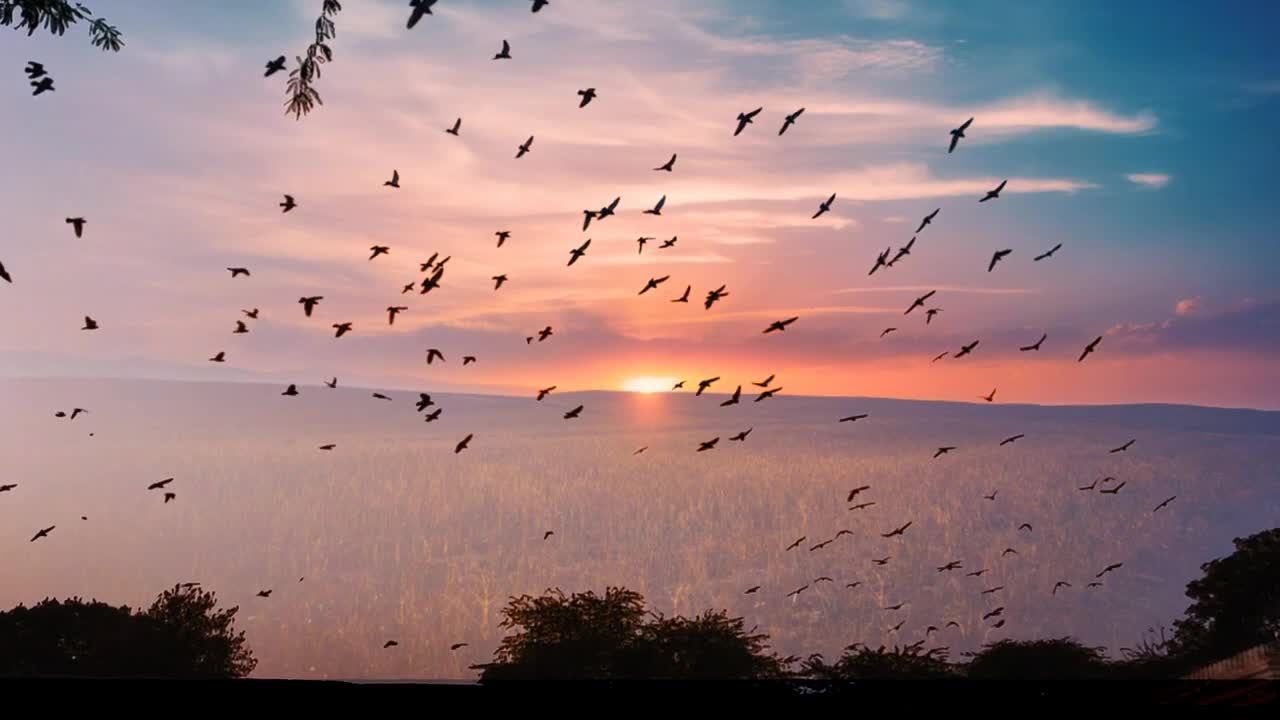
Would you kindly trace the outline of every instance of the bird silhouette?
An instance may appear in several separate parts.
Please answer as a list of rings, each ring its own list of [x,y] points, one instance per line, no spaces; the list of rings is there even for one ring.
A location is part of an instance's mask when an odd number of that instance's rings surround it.
[[[891,556],[887,556],[879,559],[874,558],[870,561],[879,566],[883,566],[887,565],[891,558]]]
[[[396,317],[400,312],[409,310],[407,306],[388,306],[387,308],[389,325],[393,325]]]
[[[352,330],[352,322],[344,322],[342,323],[336,323],[331,326],[335,329],[335,337],[339,338]]]
[[[1038,262],[1038,261],[1052,257],[1062,246],[1062,243],[1058,243],[1052,248],[1046,252],[1033,258],[1034,261]]]
[[[735,435],[728,438],[731,441],[745,441],[748,435],[752,432],[753,428],[749,428],[746,430],[742,431]]]
[[[1097,487],[1099,480],[1095,479],[1095,481],[1089,485],[1077,488],[1082,491],[1093,491]]]
[[[785,551],[789,551],[798,547],[807,539],[807,536],[801,536],[785,549]]]
[[[543,341],[554,333],[551,326],[547,326],[540,330],[537,334],[539,343]]]
[[[310,317],[314,308],[323,298],[323,296],[312,296],[308,297],[302,297],[297,301],[304,306],[304,314],[308,317]]]
[[[1101,571],[1095,575],[1095,579],[1101,578],[1106,574],[1122,567],[1124,563],[1114,563],[1107,566]]]
[[[8,492],[14,490],[19,486],[16,484],[5,484],[0,486],[0,493],[4,492]]]
[[[752,382],[751,384],[755,386],[763,388],[767,388],[776,376],[772,374],[763,380],[758,382]]]
[[[299,394],[295,384],[290,384],[282,394],[282,395],[287,396],[296,396]]]
[[[164,504],[168,504],[171,501],[176,499],[176,494],[172,492],[165,492],[163,498]]]
[[[863,583],[860,581],[854,581],[846,584],[845,587],[847,589],[855,589]]]
[[[34,61],[29,61],[24,68],[24,73],[27,74],[29,79],[33,80],[44,76],[48,74],[44,67],[41,63]]]
[[[705,441],[700,443],[697,452],[701,452],[714,449],[720,438],[718,436],[709,441]]]
[[[468,355],[467,356],[463,356],[462,360],[463,360],[462,364],[464,367],[470,364],[477,362],[477,357]]]
[[[905,607],[905,603],[899,603],[897,604],[883,607],[882,610],[887,611],[896,611],[901,609]]]
[[[931,625],[926,628],[926,636],[939,631],[938,627]]]
[[[990,501],[995,501],[998,494],[998,489],[994,491],[989,495],[984,495],[983,498]]]
[[[151,484],[147,487],[147,491],[148,490],[164,489],[175,480],[171,477],[164,480],[155,482]]]
[[[1102,582],[1093,581],[1088,583],[1086,587],[1089,588],[1094,588],[1104,586]]]
[[[410,0],[410,6],[413,8],[407,22],[407,29],[413,29],[423,16],[432,14],[431,8],[438,0]]]
[[[822,541],[810,547],[808,551],[813,552],[823,549],[834,541],[830,539],[825,541]]]
[[[534,140],[534,136],[530,136],[526,141],[518,146],[518,152],[515,159],[519,159],[531,151],[531,147]]]
[[[1011,554],[1015,555],[1019,554],[1015,549],[1011,548],[1007,548],[1001,553],[1001,557],[1003,557]]]
[[[337,378],[335,377],[330,381],[325,381],[324,384],[329,388],[333,389],[337,387]]]
[[[1082,362],[1087,356],[1094,352],[1097,346],[1101,341],[1103,337],[1099,336],[1085,347],[1078,359],[1078,362]]]
[[[556,386],[552,386],[538,390],[536,400],[539,401],[543,400],[546,396],[556,389]]]
[[[394,188],[400,188],[400,186],[398,170],[393,169],[393,175],[391,179],[383,183],[384,186],[388,186]]]
[[[330,451],[336,448],[336,444],[329,443],[324,445],[318,446],[318,449],[324,451]]]
[[[446,133],[456,136],[460,136],[460,128],[463,120],[459,117],[455,121],[454,125],[450,127],[445,129]]]
[[[1000,629],[1005,625],[1006,621],[1005,619],[1000,619],[990,627],[993,629]]]
[[[963,568],[961,561],[950,561],[944,565],[936,567],[939,573]]]
[[[1004,586],[996,586],[991,588],[985,589],[979,593],[982,595],[986,595],[993,594],[1004,589]]]
[[[1051,594],[1056,595],[1057,590],[1060,588],[1069,588],[1073,587],[1070,582],[1062,581],[1057,581],[1054,585]]]
[[[942,309],[940,308],[930,308],[926,310],[926,325],[930,325],[932,320]]]
[[[1169,505],[1177,496],[1171,496],[1163,501],[1153,509],[1153,513],[1157,512],[1161,509]]]
[[[887,262],[889,254],[891,251],[891,247],[886,247],[884,251],[879,254],[871,270],[869,271],[868,276],[874,275],[879,268],[887,266]]]
[[[564,419],[574,419],[579,417],[584,408],[584,405],[579,405],[564,414]]]
[[[434,359],[438,359],[444,363],[445,359],[441,351],[435,348],[430,348],[427,352],[427,357],[426,361],[428,365],[433,364]]]
[[[805,590],[809,588],[809,584],[807,584],[787,593],[786,597],[796,597]]]
[[[861,413],[840,418],[838,422],[852,422],[869,417],[869,413]]]
[[[550,0],[533,0],[531,12],[536,13],[540,11],[544,7],[550,3]]]
[[[673,391],[680,389],[684,386],[685,382],[684,380],[680,380],[673,385],[672,390]]]
[[[576,92],[581,98],[579,108],[583,108],[593,100],[597,95],[595,88],[591,87]]]
[[[826,201],[821,203],[817,212],[813,215],[811,219],[815,219],[830,211],[836,197],[834,192]]]
[[[1023,346],[1018,349],[1023,352],[1032,351],[1039,351],[1043,343],[1047,337],[1047,333],[1043,333],[1041,338],[1032,345]]]
[[[904,257],[910,254],[916,240],[916,237],[913,236],[910,241],[899,249],[889,261],[885,263],[886,267],[891,267]]]
[[[12,278],[8,271],[4,267],[3,263],[0,263],[0,278],[7,282],[12,283]]]
[[[270,598],[273,591],[269,589],[267,590],[262,590],[257,592],[256,595],[257,597],[266,598]]]
[[[966,575],[968,577],[980,577],[990,570],[986,568],[983,568],[976,571],[967,572]]]
[[[931,362],[935,363],[951,354],[947,351],[941,353],[933,358]]]
[[[242,275],[246,276],[246,277],[250,276],[250,272],[247,268],[239,267],[228,267],[227,270],[230,271],[232,278]]]
[[[882,338],[891,333],[897,331],[898,328],[894,327],[890,327],[883,330],[878,338]]]
[[[766,399],[771,398],[783,389],[782,387],[777,387],[765,391],[761,393],[755,398],[753,402],[759,402]]]
[[[46,92],[55,91],[52,78],[46,76],[37,81],[35,80],[31,81],[30,84],[33,89],[32,96],[37,96]]]
[[[581,246],[570,251],[571,257],[566,265],[571,266],[580,258],[585,255],[587,249],[591,243],[591,239],[587,239]]]
[[[861,503],[848,508],[849,511],[854,511],[868,508],[877,504],[874,502],[864,502],[866,503]]]
[[[1099,491],[1100,494],[1109,494],[1116,495],[1127,482],[1128,481],[1123,481],[1114,487],[1109,489],[1104,489]]]
[[[736,137],[744,130],[747,125],[753,123],[755,117],[761,112],[763,108],[757,108],[756,110],[744,113],[739,113],[737,117],[737,125],[733,135]]]
[[[786,327],[798,320],[798,316],[794,316],[787,319],[775,321],[768,326],[762,333],[766,334],[777,331],[785,331]]]
[[[919,234],[926,226],[930,225],[940,212],[940,208],[937,208],[931,213],[923,217],[920,224],[916,230],[916,234]]]
[[[851,489],[846,498],[846,503],[850,503],[861,493],[871,489],[871,485],[864,485]]]
[[[219,363],[225,362],[225,352],[220,351],[214,356],[210,358],[209,357],[209,361]]]
[[[469,645],[468,643],[463,642],[461,643],[455,643],[450,646],[450,651],[456,651],[460,649]]]
[[[648,446],[644,446],[640,448],[633,452],[633,456],[641,454],[648,450]]]
[[[1003,614],[1004,608],[1005,607],[1001,606],[987,613],[982,616],[982,620],[987,620],[996,617],[998,617]]]
[[[247,317],[251,319],[257,319],[259,315],[259,308],[254,308],[250,310],[242,310],[241,312]]]
[[[394,640],[388,640],[383,644],[383,649],[386,649],[398,646],[398,642]]]
[[[745,590],[743,594],[754,594],[760,590],[761,586],[755,585]]]
[[[966,137],[965,132],[975,118],[971,117],[960,126],[950,131],[951,138],[949,147],[948,154],[952,153],[958,144],[959,140]]]
[[[1108,454],[1114,454],[1122,452],[1126,452],[1131,446],[1135,444],[1137,438],[1134,438],[1120,446],[1110,450]]]
[[[473,438],[473,434],[469,434],[461,440],[455,447],[455,454],[459,453],[463,450],[468,448],[470,443]]]
[[[651,289],[655,289],[662,283],[669,279],[669,275],[658,278],[651,278],[637,295],[642,295]]]
[[[415,407],[418,412],[421,412],[435,403],[430,394],[426,393],[419,393],[419,400],[416,402]]]
[[[1030,523],[1023,523],[1017,527],[1019,531],[1025,529],[1030,532],[1034,530]]]
[[[954,621],[948,621],[945,626],[946,627],[950,627],[961,628],[961,626],[958,622]]]
[[[235,334],[245,334],[249,332],[247,326],[244,321],[236,320],[236,328],[232,331],[234,335]]]
[[[428,414],[424,415],[424,422],[433,422],[439,419],[442,413],[442,408],[437,408],[436,410]]]
[[[380,255],[389,254],[390,247],[375,245],[370,247],[371,253],[369,260],[373,259]]]
[[[494,233],[497,238],[497,247],[501,248],[507,239],[509,239],[511,235],[511,231],[507,231],[498,231]]]
[[[669,240],[663,241],[658,249],[666,249],[674,247],[678,239],[678,236],[674,236]]]
[[[881,538],[888,538],[898,536],[902,536],[906,530],[912,525],[911,520],[905,524],[894,529],[886,533],[881,534]]]
[[[895,625],[889,628],[889,632],[896,632],[901,629],[901,627],[905,624],[905,620],[899,622]]]
[[[510,59],[512,58],[510,51],[510,45],[508,41],[504,39],[503,42],[501,51],[497,53],[493,56],[493,60]]]
[[[698,389],[695,394],[695,396],[699,396],[721,377],[717,376],[715,377],[699,381],[698,385]]]
[[[926,302],[938,291],[933,290],[915,299],[909,307],[904,313],[904,315],[910,314],[915,309],[919,307],[923,307]]]
[[[666,195],[663,195],[657,202],[653,208],[643,211],[643,214],[649,214],[657,216],[660,216],[666,200]]]
[[[1013,443],[1022,438],[1025,437],[1025,434],[1017,434],[1004,439],[999,444],[999,446],[1002,446]]]
[[[544,542],[548,539],[555,534],[554,531],[549,530],[544,532],[543,539]]]
[[[29,542],[34,542],[38,540],[49,536],[49,534],[56,528],[56,524],[55,526],[50,526],[46,528],[41,529],[33,536]]]
[[[288,194],[283,195],[284,201],[278,204],[282,209],[282,213],[286,213],[295,208],[297,204],[293,196]]]
[[[1012,253],[1012,249],[1004,249],[994,252],[989,264],[988,272],[992,271],[998,262],[999,262]]]
[[[954,446],[946,446],[938,448],[933,457],[935,459],[952,451],[958,448]]]
[[[371,394],[373,398],[387,401],[391,401],[393,399],[388,396],[378,392],[375,392]]]
[[[89,316],[86,315],[84,318],[84,324],[81,330],[90,330],[90,331],[99,329],[99,326],[97,322]]]
[[[637,238],[638,250],[638,254],[642,254],[644,246],[650,241],[655,238],[649,237],[642,237],[644,236]]]
[[[720,407],[724,407],[738,404],[740,400],[742,386],[739,384],[729,399],[720,403]]]
[[[996,389],[995,388],[987,395],[983,396],[979,396],[979,398],[984,400],[989,403],[993,402],[996,393]]]
[[[491,278],[495,283],[494,290],[497,291],[508,280],[508,276],[505,273],[500,275],[492,276]]]
[[[721,285],[720,287],[708,293],[705,302],[705,309],[709,310],[715,302],[728,295],[729,293],[725,291],[725,285]]]
[[[967,345],[962,346],[960,351],[957,352],[954,357],[957,358],[963,357],[971,353],[976,346],[980,343],[978,339]]]
[[[677,158],[677,154],[673,154],[669,160],[665,164],[652,169],[655,171],[661,171],[672,172]]]
[[[802,107],[793,113],[786,116],[783,124],[778,133],[779,136],[783,135],[798,119],[806,110]]]
[[[987,192],[986,194],[979,202],[985,202],[989,200],[998,198],[1008,181],[1004,180],[995,188]]]

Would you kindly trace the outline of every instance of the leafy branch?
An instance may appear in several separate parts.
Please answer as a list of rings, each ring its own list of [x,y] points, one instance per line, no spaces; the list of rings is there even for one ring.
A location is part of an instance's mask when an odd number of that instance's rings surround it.
[[[339,0],[324,0],[321,14],[317,19],[315,25],[315,40],[308,48],[305,57],[297,57],[297,67],[290,72],[287,87],[286,114],[294,114],[296,119],[300,120],[302,116],[308,114],[318,105],[323,105],[323,101],[312,83],[321,76],[321,65],[332,60],[332,51],[327,42],[336,36],[336,29],[332,17],[342,10]]]
[[[94,18],[91,11],[81,3],[72,4],[66,0],[0,0],[0,26],[12,27],[16,30],[26,29],[29,37],[42,27],[52,34],[63,35],[69,27],[82,20],[87,21],[91,43],[102,50],[118,52],[124,45],[120,31],[101,18]]]

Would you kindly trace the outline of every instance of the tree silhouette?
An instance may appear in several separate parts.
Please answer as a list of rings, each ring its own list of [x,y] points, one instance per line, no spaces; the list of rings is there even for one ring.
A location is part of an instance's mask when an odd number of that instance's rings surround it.
[[[114,607],[104,603],[73,598],[63,601],[46,599],[28,609],[22,605],[0,614],[0,676],[221,678],[242,677],[252,671],[256,662],[241,633],[235,633],[232,626],[237,609],[217,611],[214,594],[194,588],[175,588],[162,594],[147,612],[133,612],[128,606]]]
[[[958,677],[958,673],[948,661],[946,649],[933,649],[927,650],[917,647],[895,647],[891,649],[881,646],[874,650],[861,644],[846,646],[844,653],[836,663],[828,665],[819,655],[812,656],[803,663],[803,673],[816,679],[841,681],[871,679],[905,680],[910,679],[944,679]]]
[[[602,597],[590,591],[566,596],[561,590],[549,590],[540,597],[525,595],[511,598],[503,613],[502,628],[516,631],[506,636],[495,653],[493,662],[473,667],[481,671],[481,682],[542,679],[738,678],[766,678],[783,676],[786,665],[773,654],[765,655],[767,636],[744,632],[742,618],[731,618],[724,612],[707,612],[695,618],[653,616],[652,622],[647,622],[644,599],[638,592],[609,586]]]
[[[1174,652],[1201,663],[1215,661],[1280,637],[1280,527],[1234,540],[1235,552],[1224,558],[1216,559],[1202,565],[1203,577],[1187,584],[1186,595],[1194,601],[1182,619],[1174,622],[1175,631],[1172,643]]]
[[[308,47],[305,57],[297,56],[297,67],[290,72],[287,87],[286,114],[293,113],[299,121],[302,116],[310,113],[316,105],[324,105],[321,97],[311,84],[319,78],[322,65],[332,60],[333,54],[327,42],[336,36],[336,27],[332,19],[342,8],[339,0],[323,0],[322,11],[315,24],[315,41]]]
[[[124,46],[120,31],[101,18],[94,18],[90,10],[80,3],[73,4],[64,0],[0,0],[0,26],[12,27],[16,30],[26,29],[29,37],[42,27],[51,33],[62,36],[70,26],[82,20],[87,21],[91,43],[102,50],[117,52]]]
[[[1053,639],[1029,641],[1003,640],[986,646],[972,657],[965,669],[966,675],[974,679],[1082,679],[1101,678],[1108,675],[1109,665],[1101,650],[1084,646],[1072,638]]]

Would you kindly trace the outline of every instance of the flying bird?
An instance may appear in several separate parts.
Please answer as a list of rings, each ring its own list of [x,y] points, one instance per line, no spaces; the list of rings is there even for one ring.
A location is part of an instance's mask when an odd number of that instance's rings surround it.
[[[371,393],[373,398],[388,401],[393,400],[390,397],[378,392]]]
[[[56,527],[56,526],[50,526],[46,528],[41,529],[33,536],[29,542],[34,542],[40,539],[48,536]]]
[[[544,7],[550,3],[550,0],[533,0],[532,9],[530,10],[534,13],[538,12]]]
[[[935,459],[958,448],[951,446],[945,446],[943,447],[939,447],[933,457]]]
[[[1102,582],[1093,581],[1088,583],[1086,587],[1089,588],[1094,588],[1103,586]]]
[[[936,216],[940,213],[940,208],[937,209],[923,218],[916,232],[918,234],[927,226],[931,224]]]
[[[725,291],[725,285],[722,285],[715,290],[709,292],[704,303],[705,309],[709,310],[715,302],[728,295],[729,293]]]
[[[498,231],[494,233],[497,238],[497,247],[501,248],[506,240],[510,238],[512,232],[503,230],[505,231]]]
[[[889,632],[897,632],[905,624],[905,620],[899,622],[895,625],[889,628]]]
[[[847,494],[846,503],[852,502],[859,494],[872,488],[870,485],[863,485],[853,489]]]
[[[1078,359],[1078,362],[1082,362],[1087,356],[1094,352],[1097,346],[1101,341],[1103,337],[1099,336],[1085,347]]]
[[[991,501],[995,501],[998,494],[998,489],[989,495],[983,495],[983,499]]]
[[[1018,527],[1018,531],[1019,530],[1025,529],[1030,532],[1034,530],[1030,523],[1023,523]]]
[[[31,80],[37,79],[48,74],[41,63],[34,61],[29,61],[24,68],[24,73],[26,73]]]
[[[915,299],[909,307],[904,313],[904,315],[910,314],[915,309],[918,307],[923,307],[926,302],[938,291],[932,289],[931,291]]]
[[[295,384],[290,384],[282,394],[284,396],[296,396],[299,394]]]
[[[398,170],[393,169],[393,175],[391,180],[384,182],[383,186],[388,186],[394,188],[400,188]]]
[[[1005,625],[1006,621],[1005,619],[1000,619],[990,627],[993,629],[997,629],[1001,628]]]
[[[783,124],[778,133],[779,136],[783,135],[798,119],[804,112],[806,109],[802,107],[793,113],[786,116]]]
[[[898,328],[894,327],[889,327],[882,331],[879,337],[880,339],[891,333],[897,331]]]
[[[798,547],[806,540],[807,536],[802,536],[795,541],[784,550],[789,551]]]
[[[653,208],[643,211],[643,214],[649,214],[657,216],[660,216],[666,200],[666,195],[663,195]]]
[[[459,136],[462,120],[460,117],[455,120],[454,126],[445,129],[446,134],[447,133],[455,136]]]
[[[390,247],[386,246],[375,245],[370,247],[371,253],[369,260],[373,259],[380,255],[389,254]]]
[[[597,95],[595,88],[592,87],[577,91],[577,94],[582,97],[578,108],[583,108],[593,100]]]
[[[749,588],[744,591],[744,594],[751,594],[755,593],[759,591],[761,586],[757,585]]]
[[[568,262],[567,266],[571,266],[584,255],[591,242],[590,238],[579,247],[571,250],[571,256]]]
[[[423,16],[428,14],[432,14],[431,8],[438,0],[410,0],[410,5],[413,9],[407,22],[407,29],[413,29]]]
[[[912,521],[910,521],[905,524],[886,533],[881,534],[881,538],[888,538],[903,535],[906,529],[907,529],[912,525]]]
[[[45,77],[37,81],[33,80],[30,84],[34,89],[32,95],[37,96],[46,92],[55,91],[52,78],[50,77]]]
[[[278,204],[282,209],[282,213],[286,213],[295,208],[297,204],[293,196],[288,194],[283,195],[284,201]]]
[[[1137,438],[1132,439],[1120,446],[1110,450],[1108,454],[1114,454],[1122,452],[1126,452],[1131,446],[1135,444]]]
[[[323,296],[311,296],[309,297],[303,297],[298,300],[299,303],[304,305],[304,312],[307,317],[310,317],[314,308],[323,298]]]
[[[691,291],[691,285],[689,285],[684,292],[681,297],[672,300],[669,302],[676,303],[689,303],[689,295]]]
[[[752,382],[751,384],[758,387],[765,388],[771,383],[775,376],[776,375],[772,374],[766,378],[762,381],[758,382]]]
[[[232,331],[234,335],[235,334],[244,334],[249,332],[247,326],[244,321],[236,320],[236,328]]]
[[[164,489],[175,480],[171,477],[164,480],[155,482],[151,484],[147,487],[147,491],[148,490]]]
[[[571,410],[565,413],[563,417],[567,420],[570,419],[575,419],[579,417],[584,408],[584,406],[580,404]]]
[[[553,334],[552,328],[551,326],[547,326],[540,330],[537,334],[539,343],[545,340],[545,339]]]
[[[698,386],[698,390],[696,391],[695,396],[699,396],[715,382],[719,380],[719,376],[699,381]]]
[[[409,310],[407,306],[390,306],[387,308],[389,325],[393,325],[396,317],[400,312]]]
[[[1003,440],[999,444],[999,446],[1002,446],[1013,443],[1022,438],[1025,437],[1025,434],[1018,434],[1009,437]]]
[[[546,396],[556,389],[556,386],[552,386],[538,390],[536,400],[539,401],[543,400]]]
[[[739,113],[737,119],[737,126],[733,134],[735,137],[743,131],[747,125],[752,123],[755,117],[764,109],[761,107],[753,111],[745,113]]]
[[[225,362],[225,351],[220,351],[214,356],[210,358],[209,357],[209,361],[219,363]]]
[[[882,610],[889,611],[896,611],[902,609],[906,603],[899,603],[897,604],[883,607]]]
[[[530,136],[526,141],[518,146],[518,152],[515,159],[520,159],[531,150],[531,147],[534,140],[534,136]]]
[[[889,254],[891,251],[891,247],[887,247],[884,251],[878,255],[875,263],[868,274],[869,276],[873,275],[879,268],[887,266],[887,262]]]
[[[176,494],[172,492],[166,492],[163,496],[163,500],[164,504],[167,504],[171,501],[176,499]]]
[[[980,577],[990,570],[986,568],[983,568],[976,571],[968,572],[966,574],[967,577]]]
[[[469,434],[461,440],[455,447],[455,454],[459,453],[463,450],[468,448],[470,443],[473,438],[473,434]]]
[[[893,258],[885,263],[886,267],[891,267],[904,257],[910,254],[916,240],[914,235],[907,244],[898,249]]]
[[[990,618],[998,617],[1003,614],[1004,608],[1003,606],[1000,606],[982,616],[982,620],[992,619]]]
[[[863,583],[860,581],[854,581],[846,584],[846,589],[855,589]]]
[[[544,532],[543,539],[544,542],[548,539],[555,534],[554,531],[549,530]]]
[[[948,151],[948,154],[952,153],[958,144],[959,140],[966,137],[965,132],[972,122],[974,118],[971,118],[958,127],[950,131],[951,139]]]
[[[1177,496],[1171,496],[1163,501],[1153,509],[1153,513],[1157,512],[1161,509],[1169,505]]]
[[[1052,248],[1048,251],[1044,253],[1033,258],[1034,261],[1038,261],[1052,257],[1062,246],[1062,243],[1058,243]]]
[[[989,263],[988,272],[992,271],[998,262],[1002,260],[1012,252],[1012,248],[995,251]]]
[[[85,330],[95,330],[99,329],[98,323],[89,316],[84,316],[84,326],[80,329]]]
[[[325,381],[324,384],[328,387],[332,389],[336,388],[337,384],[337,378],[335,377],[330,381]]]
[[[718,436],[709,441],[701,442],[696,452],[701,452],[709,450],[714,449],[720,438]]]
[[[461,643],[455,643],[450,646],[450,651],[455,651],[469,645],[468,643],[463,642]]]
[[[383,644],[383,649],[386,649],[398,646],[398,642],[394,640],[388,640]]]
[[[505,273],[500,275],[494,276],[493,275],[491,279],[495,281],[495,285],[494,290],[496,291],[508,280],[508,276]]]
[[[242,275],[247,277],[251,275],[247,268],[239,267],[229,267],[225,268],[231,273],[232,278]]]
[[[12,278],[10,274],[5,270],[3,263],[0,263],[0,278],[7,282],[12,283]]]
[[[753,402],[759,402],[765,399],[771,398],[783,389],[782,387],[776,387],[761,393],[755,398]]]
[[[938,566],[937,570],[939,573],[963,568],[962,567],[962,563],[959,561],[951,561],[946,564],[942,566]]]
[[[987,192],[986,194],[979,202],[985,202],[989,200],[998,198],[1008,181],[1004,180],[995,188]]]
[[[875,502],[864,502],[866,503],[861,503],[848,508],[849,511],[854,511],[868,508],[875,505]]]
[[[318,449],[324,451],[330,451],[336,448],[336,444],[327,444],[319,446],[318,445]]]
[[[935,363],[951,354],[947,351],[939,354],[933,358],[931,362]]]
[[[1041,338],[1033,344],[1020,347],[1019,350],[1023,352],[1032,351],[1039,351],[1043,343],[1047,337],[1047,333],[1043,333]]]
[[[1004,586],[997,586],[991,588],[985,589],[979,594],[983,595],[994,594],[994,593],[1004,589]]]
[[[416,402],[415,407],[418,412],[422,412],[428,407],[435,404],[435,403],[430,394],[426,393],[419,393],[419,400]]]
[[[428,414],[424,415],[424,422],[433,422],[437,420],[441,416],[442,412],[442,408],[437,408],[436,410]]]
[[[642,295],[651,289],[655,289],[662,283],[669,279],[669,275],[658,278],[651,278],[637,295]]]
[[[1083,491],[1093,491],[1097,487],[1099,480],[1095,479],[1094,482],[1087,486],[1082,486],[1077,489]]]
[[[510,51],[510,45],[508,41],[504,39],[503,42],[501,51],[493,56],[492,60],[510,59],[512,58]]]
[[[962,346],[961,350],[955,354],[955,358],[963,357],[971,353],[975,347],[979,344],[980,340],[976,340],[969,344]]]
[[[649,446],[644,446],[640,448],[633,452],[633,456],[641,454],[647,450]]]
[[[1123,566],[1123,563],[1115,563],[1107,566],[1101,571],[1095,575],[1095,579],[1100,578],[1106,574]]]
[[[840,418],[839,422],[852,422],[869,417],[869,413],[861,413]]]
[[[254,308],[250,310],[243,310],[242,308],[242,313],[247,317],[251,319],[257,319],[259,315],[259,308]]]
[[[785,597],[796,597],[810,586],[807,584],[795,590],[788,593]]]
[[[988,395],[983,396],[979,396],[979,398],[984,400],[989,403],[994,402],[994,398],[997,390],[995,387]]]
[[[1057,590],[1060,588],[1069,588],[1073,587],[1070,582],[1062,581],[1057,581],[1054,585],[1051,594],[1056,595]]]
[[[931,321],[936,314],[943,310],[940,308],[931,308],[926,310],[926,325],[931,324]]]
[[[344,322],[342,323],[336,323],[331,326],[335,329],[335,337],[339,338],[352,330],[352,322]]]
[[[426,360],[428,365],[432,364],[434,359],[438,359],[444,363],[445,359],[441,351],[435,348],[430,348],[427,352],[427,358]]]
[[[642,254],[645,244],[655,238],[642,236],[642,237],[637,238],[638,248],[638,254]]]
[[[786,327],[798,320],[798,315],[787,319],[775,321],[768,326],[762,333],[766,334],[777,331],[785,331]]]
[[[821,203],[817,212],[813,215],[811,219],[816,219],[822,215],[830,211],[836,197],[834,192],[826,201]]]
[[[685,382],[686,381],[682,380],[674,384],[672,388],[672,391],[678,390],[684,386]]]
[[[1109,494],[1116,495],[1120,490],[1128,481],[1123,481],[1114,487],[1109,489],[1104,489],[1099,491],[1100,494]]]
[[[722,407],[738,404],[740,400],[742,387],[740,384],[735,390],[730,399],[724,401],[719,405]]]
[[[258,597],[265,598],[269,598],[273,591],[268,589],[269,590],[262,590],[257,592],[256,595]]]
[[[883,566],[887,565],[891,558],[891,556],[887,556],[879,559],[874,558],[870,561],[879,566]]]
[[[820,542],[810,547],[808,551],[813,552],[824,548],[834,541],[829,539],[825,541]]]
[[[19,485],[15,484],[6,484],[4,485],[0,485],[0,493],[4,492],[8,492],[14,490]]]
[[[661,171],[672,172],[677,158],[677,154],[673,154],[669,160],[665,164],[652,169],[655,171]]]
[[[1011,554],[1015,555],[1019,554],[1015,549],[1011,548],[1007,548],[1001,553],[1001,557],[1003,557]]]

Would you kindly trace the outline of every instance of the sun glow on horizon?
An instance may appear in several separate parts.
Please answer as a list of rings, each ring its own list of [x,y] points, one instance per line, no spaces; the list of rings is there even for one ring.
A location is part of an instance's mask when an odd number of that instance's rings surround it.
[[[621,385],[622,391],[647,394],[669,392],[677,381],[674,377],[639,376],[627,379]]]

